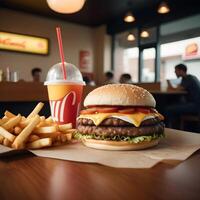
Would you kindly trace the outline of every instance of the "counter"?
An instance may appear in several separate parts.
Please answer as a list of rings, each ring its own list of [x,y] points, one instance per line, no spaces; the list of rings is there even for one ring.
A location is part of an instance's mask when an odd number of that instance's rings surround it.
[[[23,82],[19,82],[15,83],[11,82],[1,82],[0,85],[0,117],[2,117],[5,110],[9,110],[15,113],[15,114],[20,113],[24,115],[28,115],[37,103],[41,101],[45,103],[45,107],[40,114],[42,115],[49,116],[50,114],[50,110],[48,100],[47,87],[43,83]],[[154,96],[156,100],[157,104],[157,108],[162,114],[164,106],[170,103],[176,102],[181,96],[187,93],[183,91],[160,91],[160,83],[141,83],[136,85],[143,87],[151,92]],[[83,95],[82,99],[84,99],[87,94],[91,91],[97,87],[94,86],[85,86],[83,91]],[[82,107],[83,109],[83,104]]]

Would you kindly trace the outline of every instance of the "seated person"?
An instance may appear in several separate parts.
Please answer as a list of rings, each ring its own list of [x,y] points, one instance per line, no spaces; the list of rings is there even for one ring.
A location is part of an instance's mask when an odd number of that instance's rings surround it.
[[[41,76],[42,70],[39,68],[33,68],[31,72],[32,76],[33,82],[40,82],[41,80]]]
[[[173,105],[166,107],[165,112],[166,120],[166,124],[168,127],[172,127],[172,122],[173,124],[174,120],[180,119],[181,115],[190,114],[197,114],[197,116],[200,112],[200,82],[197,77],[193,75],[187,74],[187,69],[186,65],[182,64],[180,64],[175,66],[175,73],[178,78],[182,77],[181,83],[175,89],[171,84],[169,80],[168,82],[168,86],[169,90],[174,90],[178,91],[183,90],[187,91],[186,99],[181,103],[174,105]]]
[[[119,82],[122,83],[131,83],[129,84],[133,83],[132,80],[132,78],[130,74],[126,73],[125,73],[121,75],[120,78]]]
[[[95,82],[92,80],[87,76],[83,76],[83,80],[87,86],[88,85],[95,86]]]
[[[83,80],[87,86],[88,85],[90,84],[90,78],[87,76],[83,76]]]
[[[112,72],[109,71],[105,73],[105,79],[104,84],[114,84],[115,83],[114,78],[114,76]]]

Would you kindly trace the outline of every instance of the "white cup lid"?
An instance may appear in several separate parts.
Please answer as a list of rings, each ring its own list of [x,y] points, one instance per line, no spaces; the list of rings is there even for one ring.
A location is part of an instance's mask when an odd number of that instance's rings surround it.
[[[82,75],[78,68],[75,65],[68,63],[65,62],[66,76],[66,80],[64,79],[63,74],[62,67],[62,63],[55,64],[55,65],[51,67],[47,74],[46,80],[44,84],[46,85],[55,84],[78,84],[85,85],[85,82],[83,80]]]

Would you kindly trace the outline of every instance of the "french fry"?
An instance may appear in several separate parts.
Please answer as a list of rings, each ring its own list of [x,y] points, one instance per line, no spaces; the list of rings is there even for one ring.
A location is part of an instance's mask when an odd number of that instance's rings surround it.
[[[62,143],[65,143],[67,141],[67,137],[66,134],[61,134],[60,138]]]
[[[4,138],[1,134],[0,136],[0,144],[2,144],[4,139]]]
[[[36,126],[38,127],[42,127],[47,125],[45,121],[45,116],[40,116],[40,123]]]
[[[12,144],[7,138],[4,138],[3,143],[4,146],[11,147],[11,143]]]
[[[4,113],[5,116],[9,118],[15,117],[17,115],[15,115],[9,111],[7,109]]]
[[[12,134],[14,134],[14,127],[13,127],[8,130],[6,130]]]
[[[26,119],[26,117],[22,116],[21,121],[25,121]]]
[[[67,133],[72,134],[78,130],[75,129],[69,129],[64,132],[64,133],[69,134]]]
[[[27,126],[23,129],[21,133],[17,136],[12,145],[12,147],[16,149],[20,149],[24,147],[24,144],[26,140],[27,140],[29,136],[32,132],[33,130],[40,121],[40,119],[39,115],[36,115]]]
[[[38,129],[38,127],[33,130],[35,131],[32,131],[36,134],[39,134],[52,133],[56,132],[58,130],[57,126],[47,126],[45,127],[39,127]]]
[[[4,117],[1,119],[0,120],[0,126],[6,123],[9,119],[10,118]]]
[[[38,114],[44,105],[43,103],[38,103],[31,113],[26,117],[20,115],[20,114],[16,115],[11,112],[7,110],[5,111],[5,115],[0,121],[0,144],[17,149],[21,149],[25,148],[36,149],[51,146],[60,145],[72,139],[72,136],[76,129],[72,129],[72,125],[71,123],[60,125],[56,124],[50,115],[46,120],[45,116],[39,116]]]
[[[40,116],[40,121],[45,121],[45,116]]]
[[[37,135],[30,135],[28,139],[28,142],[33,142],[40,139],[41,138]]]
[[[22,129],[21,127],[17,126],[15,127],[14,128],[14,133],[15,135],[19,135],[21,133]]]
[[[38,128],[42,127],[47,126],[46,122],[44,121],[40,121],[40,122],[37,126],[36,128]]]
[[[0,119],[0,125],[4,123],[2,119]]]
[[[70,141],[72,138],[72,133],[68,133],[66,134],[65,134],[67,138],[67,141]]]
[[[55,139],[55,141],[60,142],[61,142],[61,137],[62,133],[59,134],[58,133]]]
[[[47,117],[45,121],[48,123],[53,123],[54,122],[51,116],[48,117],[48,119]]]
[[[11,142],[13,142],[15,138],[15,136],[6,130],[2,127],[0,127],[0,135],[4,137],[5,138],[6,138]]]
[[[28,144],[27,143],[27,148],[32,149],[37,149],[45,147],[52,146],[52,139],[50,138],[43,138],[38,140],[37,140]]]
[[[53,139],[53,141],[56,140],[58,139],[56,139],[58,135],[63,134],[60,132],[53,132],[51,133],[44,133],[36,134],[41,138],[48,138],[49,137]]]
[[[72,123],[70,123],[61,125],[58,126],[60,131],[64,132],[69,129],[72,129]]]
[[[55,142],[52,144],[58,145],[63,143],[67,143],[66,142],[71,140],[72,138],[72,134],[61,134],[57,136],[55,141],[54,139],[53,141]]]
[[[41,120],[39,124],[38,123],[37,128],[46,126],[50,126],[52,124],[48,124],[45,120]]]
[[[21,119],[21,115],[19,114],[16,116],[11,118],[4,124],[1,126],[5,129],[8,130],[12,128],[17,125],[20,121]]]
[[[26,119],[21,121],[19,124],[19,125],[21,128],[25,128],[31,121],[31,117],[30,119]]]
[[[65,143],[67,141],[67,137],[66,134],[60,133],[62,132],[57,132],[57,134],[54,134],[54,137],[52,137],[54,144],[56,142]]]
[[[59,146],[63,144],[59,141],[57,141],[53,143],[53,146]]]
[[[41,102],[37,104],[37,105],[33,110],[28,116],[27,119],[29,119],[35,117],[41,110],[44,105],[45,104]]]

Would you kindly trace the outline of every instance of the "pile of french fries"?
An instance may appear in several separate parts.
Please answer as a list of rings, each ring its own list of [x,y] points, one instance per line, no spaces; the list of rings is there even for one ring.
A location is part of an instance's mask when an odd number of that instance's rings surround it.
[[[72,124],[70,123],[62,125],[59,125],[54,122],[51,117],[46,118],[43,116],[39,116],[38,114],[44,105],[41,101],[27,117],[21,116],[20,114],[16,115],[8,111],[3,114],[5,115],[0,121],[0,143],[8,147],[11,147],[15,149],[37,149],[47,147],[64,144],[68,142],[72,139],[72,135],[76,130],[72,128]]]

